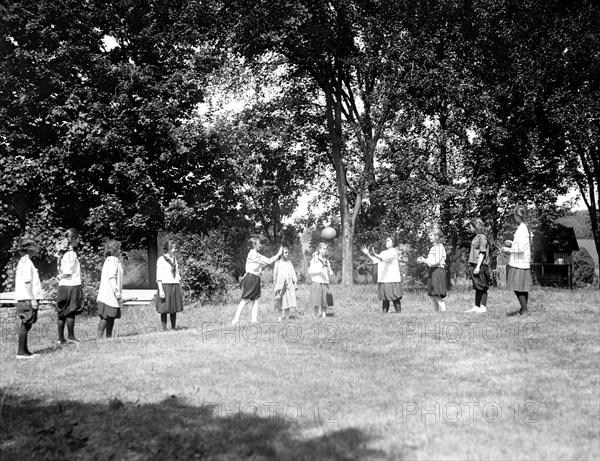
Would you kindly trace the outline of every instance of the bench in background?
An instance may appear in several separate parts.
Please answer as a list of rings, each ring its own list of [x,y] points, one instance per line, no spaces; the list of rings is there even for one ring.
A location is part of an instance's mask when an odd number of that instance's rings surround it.
[[[155,289],[124,289],[123,292],[124,306],[141,305],[150,305],[157,290]],[[13,307],[17,304],[14,298],[14,292],[6,292],[4,293],[0,293],[0,307]],[[52,305],[53,301],[42,299],[40,303],[42,307],[46,305]]]

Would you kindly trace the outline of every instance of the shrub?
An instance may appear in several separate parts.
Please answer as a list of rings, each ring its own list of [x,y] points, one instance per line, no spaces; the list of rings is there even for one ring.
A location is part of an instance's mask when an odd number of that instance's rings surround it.
[[[210,231],[206,234],[179,233],[167,235],[167,238],[178,241],[180,267],[182,279],[181,283],[186,301],[215,302],[222,302],[226,299],[229,287],[233,282],[233,278],[230,274],[231,258],[228,247],[220,231]]]
[[[585,248],[573,253],[573,282],[575,286],[581,287],[594,283],[595,271],[595,265],[593,259]]]

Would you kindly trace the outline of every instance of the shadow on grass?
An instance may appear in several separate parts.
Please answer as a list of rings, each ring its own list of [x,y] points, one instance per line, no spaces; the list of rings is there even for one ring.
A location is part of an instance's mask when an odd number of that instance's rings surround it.
[[[115,399],[104,404],[89,404],[66,400],[49,402],[13,395],[5,389],[0,389],[3,401],[0,411],[0,454],[2,459],[183,459],[233,459],[274,460],[353,460],[390,458],[385,453],[367,448],[369,437],[358,429],[350,428],[332,432],[313,438],[299,438],[298,425],[288,421],[275,411],[265,411],[261,417],[233,406],[216,405],[190,406],[175,397],[156,403],[141,402],[125,403]]]

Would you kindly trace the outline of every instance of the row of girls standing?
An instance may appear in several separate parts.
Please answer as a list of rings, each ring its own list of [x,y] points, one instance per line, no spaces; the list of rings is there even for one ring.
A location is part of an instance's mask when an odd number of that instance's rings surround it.
[[[386,238],[386,249],[378,254],[371,248],[363,246],[361,250],[377,267],[378,297],[382,302],[382,313],[388,313],[391,301],[396,312],[401,313],[402,286],[400,269],[398,264],[399,254],[397,249],[398,243],[396,236],[391,235]],[[428,275],[427,282],[428,294],[433,302],[434,310],[443,312],[447,309],[445,305],[446,289],[446,274],[445,267],[446,253],[443,243],[443,236],[440,230],[436,228],[427,234],[432,245],[426,258],[420,257],[416,261],[428,265]]]
[[[246,306],[251,305],[251,322],[258,322],[259,301],[261,297],[261,280],[263,268],[275,263],[273,277],[275,292],[275,308],[281,312],[280,321],[289,318],[290,309],[297,306],[295,293],[297,282],[297,278],[293,265],[289,259],[289,251],[287,247],[281,246],[276,254],[270,258],[261,254],[262,244],[259,238],[253,236],[249,241],[249,251],[247,255],[245,266],[245,272],[241,282],[242,290],[241,299],[231,324],[237,325]],[[308,272],[312,282],[309,298],[309,304],[313,308],[315,318],[325,318],[327,314],[327,309],[333,306],[333,298],[330,288],[330,277],[333,273],[328,256],[328,245],[324,242],[320,242],[316,250],[311,257]]]
[[[58,333],[58,344],[78,343],[74,333],[76,316],[83,312],[83,293],[81,281],[81,267],[75,251],[80,239],[77,229],[68,229],[65,233],[63,239],[56,245],[58,262],[58,285],[56,305]],[[18,247],[18,260],[15,273],[15,299],[17,303],[17,315],[21,322],[19,330],[17,359],[29,359],[38,356],[28,349],[28,334],[33,325],[37,322],[39,302],[43,297],[43,293],[38,272],[31,260],[39,251],[39,247],[33,239],[27,238],[21,238]],[[65,325],[67,329],[67,338],[65,338]]]
[[[528,301],[532,283],[530,263],[531,257],[531,234],[526,224],[527,209],[523,206],[518,204],[513,211],[514,220],[518,225],[513,240],[506,240],[501,250],[510,257],[507,266],[506,283],[507,289],[514,291],[519,303],[519,310],[511,311],[506,315],[511,316],[526,314],[528,310]],[[474,305],[465,312],[482,313],[487,312],[488,291],[491,281],[489,265],[490,254],[490,245],[486,227],[480,218],[472,218],[467,226],[474,236],[471,242],[468,260],[468,272],[475,294]],[[361,251],[377,264],[378,296],[382,303],[382,312],[387,314],[391,300],[397,312],[401,311],[400,301],[402,297],[401,280],[398,264],[397,242],[394,236],[389,236],[386,240],[386,250],[378,254],[364,246]],[[435,311],[442,312],[446,311],[445,300],[447,293],[446,251],[443,244],[444,236],[440,228],[434,228],[428,235],[431,245],[427,258],[419,257],[416,261],[428,265],[427,289]]]
[[[512,240],[506,240],[501,248],[502,252],[508,255],[509,259],[507,264],[506,281],[506,288],[514,292],[519,303],[519,310],[508,312],[507,316],[522,315],[528,312],[528,300],[532,285],[531,266],[531,233],[526,223],[527,211],[523,205],[516,205],[513,211],[514,220],[518,225]],[[488,291],[491,281],[489,266],[489,260],[490,246],[487,231],[482,220],[474,217],[469,224],[469,228],[475,236],[471,243],[469,257],[469,273],[475,293],[475,304],[467,312],[483,313],[487,312]]]
[[[81,267],[76,251],[80,241],[79,231],[72,228],[65,231],[63,238],[57,244],[58,286],[56,304],[58,332],[58,344],[79,343],[75,336],[75,317],[84,311]],[[44,297],[38,273],[31,259],[40,250],[37,244],[32,238],[21,238],[17,248],[18,260],[15,272],[15,299],[17,303],[17,315],[20,320],[17,359],[28,359],[36,357],[28,348],[28,333],[37,320],[39,301]],[[123,269],[120,258],[121,252],[121,243],[115,240],[108,240],[104,245],[104,258],[97,298],[98,314],[100,318],[97,331],[97,338],[112,337],[115,320],[121,318],[121,311],[123,304]],[[161,316],[162,331],[167,330],[167,315],[169,315],[172,330],[176,328],[176,315],[183,310],[183,300],[180,284],[179,268],[175,254],[177,250],[176,243],[170,240],[165,243],[162,254],[157,261],[157,289],[156,310]],[[67,329],[67,337],[65,338],[65,325]]]
[[[121,318],[121,311],[123,304],[123,268],[120,260],[121,244],[115,240],[110,240],[105,243],[105,260],[103,264],[101,279],[97,299],[98,313],[100,317],[97,335],[98,339],[103,338],[105,331],[107,338],[111,338],[115,320]],[[156,311],[160,314],[162,330],[167,331],[167,317],[169,317],[171,329],[176,330],[177,313],[183,312],[183,297],[180,284],[181,277],[176,256],[177,250],[176,242],[167,239],[163,247],[163,252],[157,261],[156,279],[158,288],[155,303]]]

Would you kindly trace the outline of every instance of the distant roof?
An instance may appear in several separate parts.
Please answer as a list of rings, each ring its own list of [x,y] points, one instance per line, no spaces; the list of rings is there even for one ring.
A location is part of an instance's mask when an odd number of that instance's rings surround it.
[[[555,223],[551,226],[538,227],[534,232],[533,237],[533,246],[535,250],[542,251],[567,252],[580,250],[575,235],[574,228]]]

